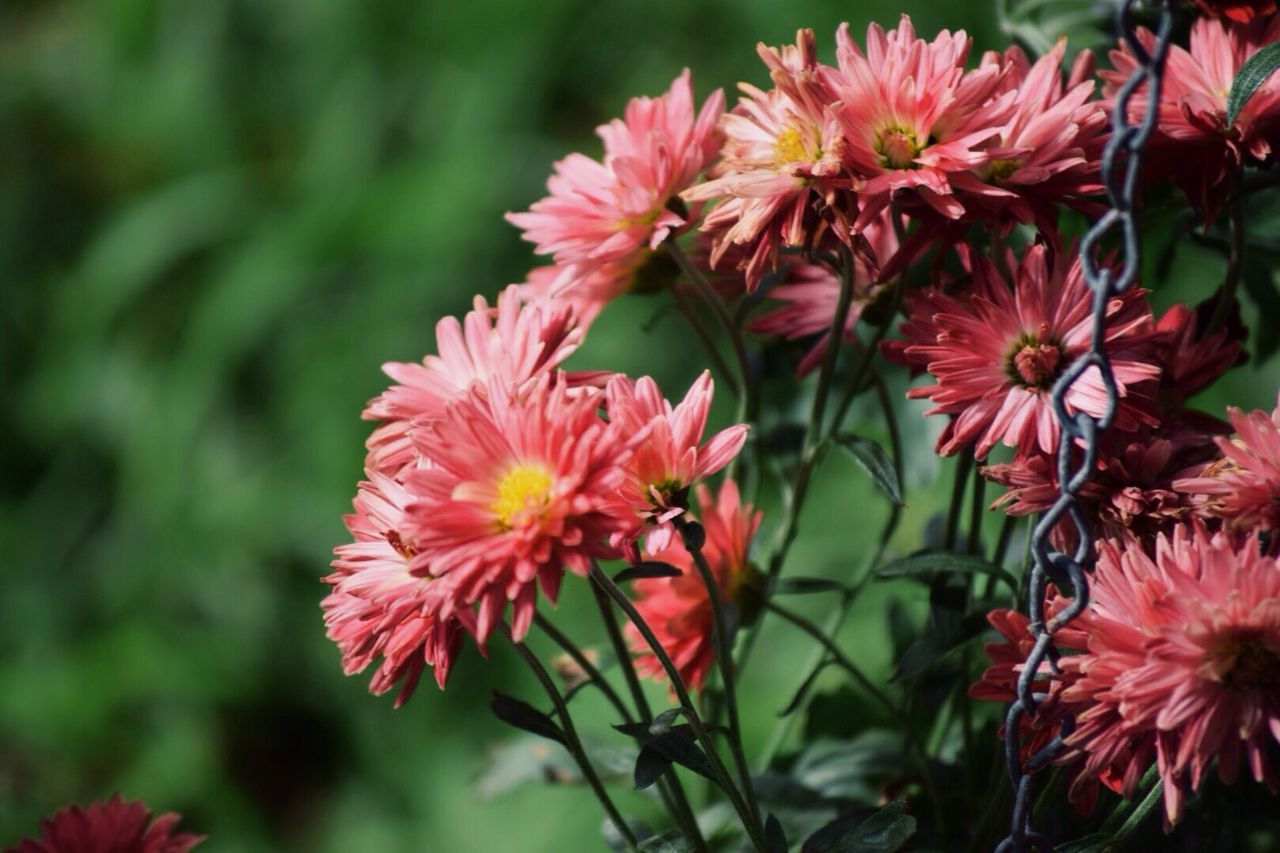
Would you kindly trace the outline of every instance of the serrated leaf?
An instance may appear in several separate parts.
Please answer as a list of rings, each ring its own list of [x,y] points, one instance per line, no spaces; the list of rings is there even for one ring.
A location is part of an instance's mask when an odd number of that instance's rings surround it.
[[[1240,112],[1259,87],[1280,65],[1280,41],[1264,46],[1244,62],[1233,80],[1227,100],[1227,126],[1233,126]]]
[[[994,575],[1012,589],[1017,590],[1017,581],[1006,569],[981,558],[952,552],[938,551],[911,555],[885,564],[875,571],[874,576],[877,580],[908,578],[931,584],[939,574],[982,575]]]
[[[834,579],[829,578],[794,576],[779,579],[774,585],[773,594],[777,595],[796,594],[808,594],[826,592],[847,592],[848,588],[842,583]]]
[[[892,461],[878,443],[868,438],[849,434],[836,436],[837,443],[846,450],[856,463],[871,476],[876,485],[887,494],[892,501],[899,506],[904,506],[900,482]]]
[[[642,853],[691,853],[695,848],[679,831],[671,830],[660,835],[649,838],[639,843],[638,850]]]
[[[498,718],[509,725],[554,741],[563,744],[565,739],[562,731],[548,715],[519,699],[494,690],[490,702],[490,709]]]
[[[905,812],[905,802],[900,799],[892,802],[869,817],[864,818],[860,815],[849,815],[839,818],[808,839],[803,848],[804,853],[896,853],[916,831],[916,820]]]
[[[671,564],[658,561],[644,561],[623,569],[613,576],[614,583],[620,583],[640,579],[675,577],[683,575],[683,571]]]

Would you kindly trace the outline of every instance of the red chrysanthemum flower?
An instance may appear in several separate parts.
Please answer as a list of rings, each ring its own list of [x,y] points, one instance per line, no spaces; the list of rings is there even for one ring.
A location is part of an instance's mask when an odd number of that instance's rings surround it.
[[[817,337],[813,345],[798,365],[797,373],[803,375],[815,367],[826,349],[831,325],[839,300],[840,278],[826,266],[813,263],[797,263],[789,268],[783,281],[769,290],[768,297],[783,304],[755,318],[749,324],[750,330],[760,334],[778,334],[790,339]],[[850,340],[863,309],[881,292],[879,270],[867,264],[867,254],[879,261],[888,261],[899,249],[897,234],[886,210],[880,218],[870,224],[863,232],[869,252],[854,255],[853,298],[845,325],[844,339]]]
[[[355,541],[335,547],[334,573],[323,579],[334,588],[322,603],[328,637],[339,645],[344,671],[349,675],[363,671],[377,656],[382,658],[370,683],[370,691],[378,696],[402,681],[394,706],[399,707],[410,697],[425,665],[432,667],[438,686],[444,688],[450,666],[461,649],[464,627],[475,628],[471,610],[462,610],[447,619],[439,616],[447,582],[412,570],[410,564],[418,549],[405,528],[405,509],[416,497],[403,485],[376,471],[369,471],[353,503],[356,511],[344,519]]]
[[[634,584],[638,596],[636,607],[675,665],[684,684],[689,688],[700,687],[714,660],[714,619],[708,594],[700,574],[683,544],[676,540],[660,550],[644,552],[646,559],[670,563],[683,571],[679,577],[637,580]],[[749,547],[762,516],[749,504],[742,504],[737,486],[732,480],[725,480],[715,498],[704,484],[696,489],[699,516],[707,534],[702,551],[715,577],[722,601],[733,601],[754,572],[748,560]],[[661,681],[666,676],[663,668],[635,627],[629,623],[626,627],[628,640],[636,656],[636,669],[643,674]]]
[[[684,511],[689,487],[725,467],[737,454],[746,440],[747,424],[732,425],[701,442],[713,396],[713,383],[709,372],[704,371],[693,384],[682,401],[674,407],[663,397],[655,382],[647,376],[634,381],[624,376],[616,376],[607,387],[606,405],[610,420],[627,436],[645,436],[634,448],[626,468],[627,474],[620,487],[620,495],[634,513],[638,524],[626,534],[628,538],[641,533],[641,522],[648,527],[647,544],[650,549],[662,549],[669,543],[672,532],[670,522]]]
[[[443,416],[413,431],[415,446],[432,465],[408,472],[404,477],[416,500],[408,506],[403,528],[416,549],[410,563],[414,572],[438,578],[448,593],[438,618],[448,618],[478,604],[475,634],[483,644],[501,618],[508,600],[513,604],[512,631],[518,640],[526,633],[534,614],[538,587],[554,603],[565,568],[585,576],[593,559],[618,557],[609,537],[632,528],[634,518],[620,502],[617,494],[625,479],[630,444],[643,439],[644,433],[632,435],[598,415],[604,394],[593,388],[572,389],[548,376],[518,399],[493,386],[486,395],[473,392],[451,406]]]
[[[932,289],[908,297],[902,340],[885,342],[888,356],[933,375],[935,384],[911,388],[908,397],[929,397],[936,405],[927,413],[953,416],[938,440],[937,451],[947,456],[971,445],[980,459],[998,442],[1015,448],[1024,456],[1056,450],[1059,429],[1049,395],[1056,377],[1090,346],[1092,327],[1091,292],[1085,283],[1074,245],[1057,254],[1052,263],[1045,245],[1034,245],[1015,266],[1011,253],[1005,261],[1013,276],[1012,288],[989,259],[971,256],[973,287],[955,295]],[[1155,419],[1128,400],[1134,386],[1158,378],[1161,369],[1150,360],[1153,321],[1142,290],[1134,287],[1108,302],[1104,338],[1120,399],[1116,428],[1131,431],[1143,423],[1154,425]],[[1091,368],[1071,387],[1066,400],[1069,409],[1100,416],[1106,405],[1105,387],[1096,368]]]
[[[1102,192],[1098,163],[1108,118],[1099,101],[1093,100],[1092,53],[1086,50],[1078,54],[1065,81],[1061,69],[1067,45],[1064,37],[1032,65],[1020,47],[1011,47],[1002,55],[988,54],[981,65],[1003,68],[1001,91],[1016,93],[1013,113],[988,143],[985,162],[975,171],[982,184],[975,187],[970,177],[956,177],[952,181],[965,207],[1004,224],[1035,222],[1043,234],[1056,234],[1058,205],[1064,204],[1091,211],[1098,206],[1087,199]],[[994,195],[992,187],[1006,192]]]
[[[865,54],[850,37],[846,23],[837,32],[837,69],[823,67],[818,74],[837,102],[832,111],[844,135],[841,151],[846,169],[852,174],[861,209],[854,228],[860,231],[901,193],[950,220],[962,217],[967,207],[956,195],[957,188],[990,198],[1011,197],[1010,192],[984,183],[973,173],[988,163],[987,145],[1013,117],[1017,93],[1000,91],[1004,70],[990,63],[968,72],[963,68],[972,42],[964,32],[942,31],[931,44],[917,38],[909,18],[903,14],[897,29],[887,33],[874,22],[868,28]]]
[[[748,290],[754,290],[766,270],[775,263],[779,246],[815,245],[825,230],[826,220],[816,214],[820,207],[839,219],[839,212],[829,207],[834,186],[829,179],[840,172],[840,131],[825,111],[826,98],[813,95],[817,65],[812,30],[798,30],[796,46],[776,49],[760,44],[757,51],[770,68],[777,88],[765,92],[745,82],[738,85],[744,96],[735,109],[720,120],[725,140],[721,156],[707,181],[681,193],[686,202],[720,199],[704,220],[702,230],[715,236],[709,264],[714,268],[731,247],[739,247]]]
[[[123,801],[117,792],[106,802],[94,802],[85,807],[73,804],[65,807],[41,821],[41,835],[37,838],[27,838],[6,849],[6,853],[185,853],[205,839],[203,835],[173,832],[180,817],[177,813],[166,813],[154,818],[143,801]]]
[[[1216,17],[1220,16],[1241,23],[1247,23],[1259,17],[1269,15],[1275,12],[1277,7],[1274,0],[1191,0],[1194,6],[1203,14]]]
[[[1166,823],[1179,821],[1186,788],[1198,789],[1208,766],[1216,760],[1220,779],[1232,783],[1243,760],[1254,779],[1277,789],[1268,751],[1280,737],[1280,562],[1260,554],[1257,534],[1240,540],[1225,531],[1212,535],[1194,520],[1156,538],[1154,558],[1132,541],[1103,541],[1092,585],[1091,604],[1079,623],[1089,638],[1085,653],[1065,656],[1059,664],[1072,680],[1062,694],[1065,700],[1089,706],[1066,741],[1070,749],[1063,762],[1083,757],[1094,768],[1115,752],[1129,749],[1134,739],[1154,735],[1157,764],[1163,781]]]
[[[713,92],[695,117],[690,75],[687,68],[661,97],[634,97],[627,105],[624,116],[596,129],[605,144],[602,162],[576,152],[556,163],[547,184],[550,195],[534,203],[528,212],[506,214],[508,221],[522,229],[524,238],[536,244],[536,252],[553,256],[556,263],[565,268],[566,281],[581,280],[606,263],[633,270],[648,252],[689,222],[668,203],[698,177],[714,158],[720,142],[715,129],[723,108],[723,92]]]
[[[428,355],[419,363],[387,362],[382,368],[396,383],[370,401],[363,414],[365,419],[382,421],[367,441],[370,468],[392,474],[415,460],[409,432],[416,424],[441,416],[448,406],[474,387],[483,388],[495,380],[509,393],[516,393],[558,365],[574,351],[583,336],[570,305],[542,300],[524,301],[515,285],[500,293],[492,310],[482,296],[475,296],[473,309],[461,320],[445,317],[436,324],[437,355]]]
[[[1235,438],[1216,438],[1223,459],[1209,465],[1200,476],[1175,481],[1175,488],[1196,496],[1202,515],[1225,519],[1231,527],[1244,530],[1280,531],[1280,400],[1271,414],[1259,410],[1246,413],[1234,407],[1228,407],[1229,419],[1236,432]]]
[[[1161,91],[1157,130],[1149,142],[1147,165],[1149,179],[1171,178],[1180,186],[1192,204],[1203,211],[1207,222],[1223,205],[1232,182],[1229,176],[1247,162],[1270,162],[1274,146],[1280,141],[1280,79],[1273,75],[1260,85],[1231,125],[1227,126],[1227,99],[1233,81],[1246,60],[1264,46],[1280,38],[1280,18],[1243,25],[1201,17],[1192,26],[1188,49],[1170,46]],[[1110,54],[1115,70],[1099,72],[1108,85],[1105,91],[1109,108],[1117,89],[1138,64],[1124,44]],[[1145,89],[1139,89],[1129,103],[1135,119],[1146,110]],[[1144,29],[1138,35],[1149,50],[1154,46],[1155,35]]]

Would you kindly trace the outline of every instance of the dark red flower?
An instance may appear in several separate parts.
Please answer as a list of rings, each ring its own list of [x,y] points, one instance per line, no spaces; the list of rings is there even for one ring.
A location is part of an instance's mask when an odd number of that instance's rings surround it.
[[[187,833],[172,833],[181,816],[171,812],[153,818],[144,801],[124,802],[117,792],[106,802],[94,802],[85,807],[74,804],[68,805],[41,821],[40,837],[23,839],[7,849],[5,853],[185,853],[203,840],[204,836]]]

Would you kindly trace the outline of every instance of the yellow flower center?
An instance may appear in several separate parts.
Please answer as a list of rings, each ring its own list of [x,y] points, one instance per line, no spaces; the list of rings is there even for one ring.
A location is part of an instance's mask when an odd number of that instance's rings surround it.
[[[498,483],[498,498],[489,508],[495,513],[502,528],[508,529],[514,526],[514,522],[518,515],[524,512],[537,512],[547,505],[553,480],[549,472],[542,466],[521,464],[510,469]]]
[[[801,132],[792,127],[786,127],[777,135],[774,145],[775,162],[780,165],[809,160]]]
[[[892,126],[884,129],[880,134],[875,144],[875,149],[881,156],[883,167],[890,169],[899,169],[916,168],[915,159],[922,150],[918,136],[913,130],[898,126]]]
[[[1008,178],[1011,175],[1020,167],[1020,161],[1010,158],[992,160],[989,164],[990,179],[998,181]]]

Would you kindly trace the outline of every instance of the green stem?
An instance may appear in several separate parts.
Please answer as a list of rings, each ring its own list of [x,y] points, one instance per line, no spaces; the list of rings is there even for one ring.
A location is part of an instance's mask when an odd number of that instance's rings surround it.
[[[586,675],[589,681],[597,687],[618,713],[625,723],[634,723],[634,717],[613,688],[598,669],[578,646],[539,612],[535,612],[533,621],[535,625],[573,659]]]
[[[1230,237],[1228,251],[1227,268],[1223,282],[1218,290],[1213,312],[1201,336],[1208,336],[1222,328],[1230,315],[1241,276],[1245,234],[1243,202],[1238,187],[1233,190],[1228,206]]]
[[[723,688],[729,728],[729,743],[745,798],[757,823],[760,819],[760,811],[742,743],[741,729],[737,703],[732,643],[723,614],[723,605],[717,581],[707,560],[700,548],[691,547],[687,533],[687,523],[680,516],[676,521],[685,547],[692,558],[706,588],[713,616],[715,647]]]
[[[738,383],[715,342],[713,337],[693,307],[677,287],[672,287],[671,292],[678,311],[686,320],[703,345],[715,371],[733,395],[741,400],[741,392]]]
[[[967,553],[971,555],[977,555],[982,553],[982,530],[985,508],[984,493],[986,480],[981,476],[980,472],[975,471],[970,506],[970,529]]]
[[[533,652],[526,644],[513,638],[509,626],[504,623],[500,629],[531,669],[551,700],[561,724],[565,746],[577,763],[586,781],[600,802],[617,831],[631,849],[636,851],[638,843],[631,829],[618,811],[604,787],[584,749],[563,696],[554,681]]]
[[[955,550],[957,543],[957,535],[963,504],[963,495],[968,476],[974,462],[973,454],[963,451],[956,463],[951,499],[946,520],[943,537],[943,547],[947,550]]]
[[[618,586],[597,564],[593,563],[590,570],[590,577],[623,611],[641,634],[666,673],[670,684],[697,740],[704,750],[717,784],[725,792],[757,851],[764,853],[767,849],[762,828],[735,785],[717,751],[710,734],[684,684],[679,672],[656,636],[628,597]]]

